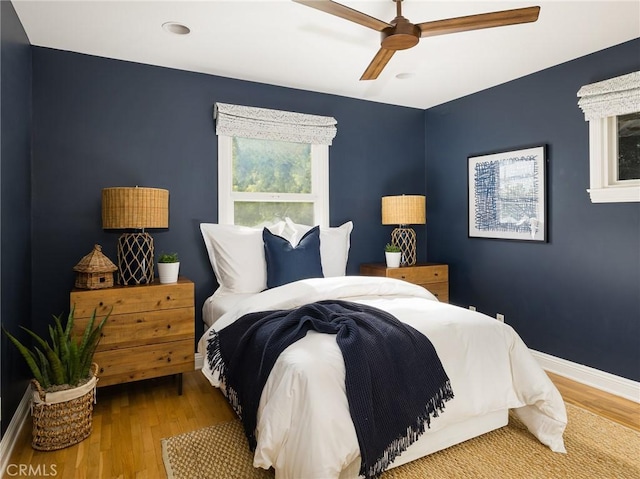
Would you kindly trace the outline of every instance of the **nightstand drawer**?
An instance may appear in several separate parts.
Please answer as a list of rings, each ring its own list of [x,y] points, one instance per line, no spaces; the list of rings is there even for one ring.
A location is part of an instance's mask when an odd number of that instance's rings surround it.
[[[422,286],[436,296],[437,299],[442,302],[449,302],[449,288],[448,283],[435,283],[419,284],[419,286]]]
[[[173,284],[157,284],[117,287],[99,290],[73,290],[70,297],[71,308],[75,306],[75,318],[90,317],[95,309],[98,317],[102,318],[111,311],[112,315],[171,309],[178,308],[193,307],[193,301],[194,287],[192,282],[179,281]]]
[[[109,349],[120,349],[135,346],[193,338],[195,333],[194,308],[181,308],[168,310],[114,315],[109,317],[102,331],[102,337],[98,346],[97,351]],[[89,318],[76,319],[74,329],[77,335],[81,335],[89,322]],[[97,316],[95,325],[103,317]]]
[[[410,266],[391,268],[381,263],[371,263],[360,265],[360,274],[367,276],[377,276],[386,277],[403,280],[423,287],[428,290],[437,297],[440,302],[449,302],[449,290],[448,265],[439,263],[427,263]]]
[[[137,347],[122,350],[110,350],[97,352],[94,357],[94,361],[98,364],[99,370],[99,386],[105,386],[189,371],[194,369],[194,344],[192,339]]]
[[[433,266],[416,266],[410,267],[388,268],[385,276],[404,280],[416,284],[421,284],[435,282],[448,282],[448,265],[435,265]]]

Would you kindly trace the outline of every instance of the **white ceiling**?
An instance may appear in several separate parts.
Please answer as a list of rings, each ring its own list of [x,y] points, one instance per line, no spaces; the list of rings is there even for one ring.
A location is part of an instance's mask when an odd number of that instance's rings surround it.
[[[470,1],[404,0],[403,15],[414,23],[527,6],[541,5],[539,20],[533,23],[423,38],[416,47],[396,53],[378,79],[373,81],[358,81],[361,75],[379,48],[379,35],[376,31],[288,0],[228,1],[54,1],[12,0],[30,42],[34,45],[148,64],[419,108],[428,108],[635,38],[640,37],[640,0],[612,1]],[[395,18],[395,4],[390,0],[338,1],[387,22]],[[191,29],[189,36],[170,35],[160,26],[169,20],[183,23]],[[409,79],[395,78],[399,73],[412,73]]]

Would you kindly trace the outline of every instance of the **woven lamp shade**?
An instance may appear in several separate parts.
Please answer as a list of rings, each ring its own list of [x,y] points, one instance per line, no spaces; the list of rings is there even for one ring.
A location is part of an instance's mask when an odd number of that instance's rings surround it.
[[[382,225],[397,225],[426,224],[426,200],[425,196],[419,195],[402,195],[400,196],[388,196],[382,197]]]
[[[114,187],[102,189],[102,221],[104,229],[126,229],[169,228],[169,191],[164,189],[141,187]]]
[[[382,197],[382,224],[387,225],[401,225],[392,231],[391,239],[391,243],[399,247],[402,252],[400,266],[410,266],[415,264],[417,260],[416,235],[414,230],[405,226],[412,224],[426,224],[426,200],[425,196],[419,195],[402,195],[400,196],[390,196]]]

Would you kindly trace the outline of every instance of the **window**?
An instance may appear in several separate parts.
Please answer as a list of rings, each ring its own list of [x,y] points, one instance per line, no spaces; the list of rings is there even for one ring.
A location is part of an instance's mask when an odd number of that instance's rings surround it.
[[[630,74],[584,86],[577,92],[580,99],[579,104],[589,122],[590,160],[590,187],[588,191],[593,203],[611,202],[640,202],[640,72],[635,72]]]
[[[219,223],[257,226],[272,223],[289,216],[296,223],[329,226],[328,152],[331,141],[335,135],[335,118],[217,103],[216,108],[216,130],[218,135],[219,195]]]
[[[328,226],[328,146],[270,140],[252,139],[237,137],[219,136],[219,222],[249,226],[269,224],[289,216],[295,223]]]

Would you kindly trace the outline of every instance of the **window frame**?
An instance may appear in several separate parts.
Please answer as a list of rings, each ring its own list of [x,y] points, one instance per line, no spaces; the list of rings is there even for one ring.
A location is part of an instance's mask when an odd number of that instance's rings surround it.
[[[626,180],[618,180],[618,149],[617,126],[617,116],[610,116],[589,121],[590,155],[590,186],[588,190],[592,203],[613,202],[640,202],[640,179]]]
[[[311,143],[311,172],[312,190],[310,194],[281,193],[234,192],[232,188],[233,182],[233,155],[232,141],[235,136],[218,135],[218,223],[235,225],[234,204],[239,201],[280,202],[313,202],[314,223],[323,227],[329,226],[329,145]]]
[[[640,72],[634,72],[629,74],[592,84],[583,86],[578,92],[580,99],[579,104],[589,122],[590,187],[587,191],[592,203],[631,202],[640,202],[640,179],[618,180],[618,138],[617,117],[626,114],[640,112]]]

